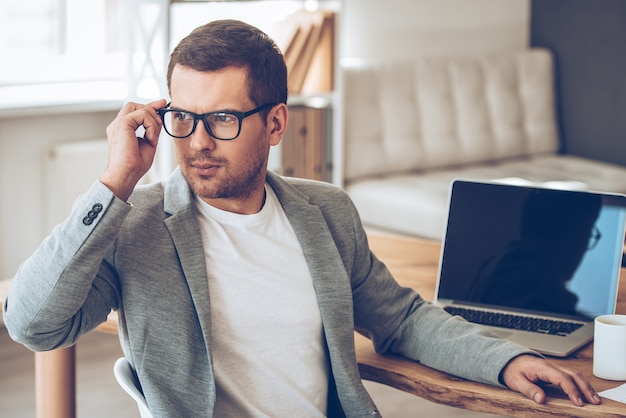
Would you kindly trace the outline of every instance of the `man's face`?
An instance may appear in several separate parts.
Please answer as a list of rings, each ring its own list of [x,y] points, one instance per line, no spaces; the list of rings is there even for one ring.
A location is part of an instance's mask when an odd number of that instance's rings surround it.
[[[270,144],[275,145],[281,140],[267,130],[273,130],[272,125],[266,126],[261,112],[242,119],[240,135],[232,140],[218,140],[209,135],[203,124],[199,120],[193,135],[182,139],[173,139],[181,172],[196,194],[208,203],[221,209],[239,213],[253,213],[259,210],[262,199]],[[178,65],[173,70],[170,87],[172,103],[170,107],[199,114],[217,111],[233,111],[246,112],[256,107],[248,97],[247,74],[245,69],[231,67],[215,72],[200,72]]]

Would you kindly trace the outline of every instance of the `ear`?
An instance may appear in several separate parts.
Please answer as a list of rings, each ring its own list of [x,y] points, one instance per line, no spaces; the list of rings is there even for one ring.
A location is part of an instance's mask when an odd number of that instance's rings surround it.
[[[278,145],[285,133],[288,121],[288,107],[284,103],[280,103],[272,108],[268,115],[268,125],[267,125],[269,136],[269,144],[272,146]]]

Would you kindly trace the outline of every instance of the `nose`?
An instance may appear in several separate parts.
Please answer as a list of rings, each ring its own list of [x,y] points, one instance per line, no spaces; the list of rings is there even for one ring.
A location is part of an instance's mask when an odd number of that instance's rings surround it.
[[[212,151],[215,149],[216,143],[217,140],[210,135],[206,129],[202,121],[198,121],[196,128],[192,135],[190,137],[190,148],[196,151],[203,151],[207,150]]]

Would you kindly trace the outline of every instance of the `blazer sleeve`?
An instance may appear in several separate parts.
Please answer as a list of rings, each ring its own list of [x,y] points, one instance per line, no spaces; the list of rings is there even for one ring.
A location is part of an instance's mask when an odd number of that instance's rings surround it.
[[[439,307],[425,300],[413,290],[399,285],[384,264],[370,251],[365,232],[362,227],[356,210],[350,202],[352,213],[355,251],[351,274],[356,329],[371,337],[377,352],[398,354],[418,361],[427,366],[475,381],[497,385],[502,385],[499,374],[512,358],[525,353],[540,355],[524,347],[500,338],[484,327],[467,322],[459,317],[453,317]]]
[[[86,193],[77,199],[67,219],[53,229],[51,233],[40,245],[33,255],[19,267],[3,306],[4,320],[10,335],[13,339],[36,351],[48,350],[71,345],[82,335],[104,322],[112,309],[117,309],[119,304],[119,283],[115,270],[105,259],[108,252],[112,251],[115,238],[132,206],[116,198],[109,189],[98,181]]]

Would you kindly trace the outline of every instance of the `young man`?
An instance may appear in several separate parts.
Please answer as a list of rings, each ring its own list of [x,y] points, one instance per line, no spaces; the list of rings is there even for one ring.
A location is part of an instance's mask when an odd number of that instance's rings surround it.
[[[133,366],[154,417],[261,416],[379,416],[360,380],[355,357],[353,333],[355,328],[370,335],[378,352],[398,353],[436,368],[477,381],[508,386],[541,403],[546,395],[536,382],[543,381],[559,385],[576,405],[601,402],[594,390],[580,374],[557,368],[525,348],[500,339],[480,327],[451,316],[395,282],[383,264],[371,253],[357,213],[344,191],[326,183],[283,178],[266,171],[269,149],[281,141],[287,124],[287,74],[283,57],[273,41],[255,28],[237,21],[216,21],[195,30],[173,51],[167,75],[171,104],[161,100],[145,105],[128,102],[108,128],[109,165],[101,177],[76,203],[67,220],[57,227],[18,271],[4,307],[5,322],[13,338],[34,350],[46,350],[69,345],[104,321],[111,308],[119,312],[120,337],[125,356]],[[135,187],[152,163],[162,127],[174,139],[179,166],[168,180],[151,185]],[[137,139],[135,132],[142,125],[146,136]]]

